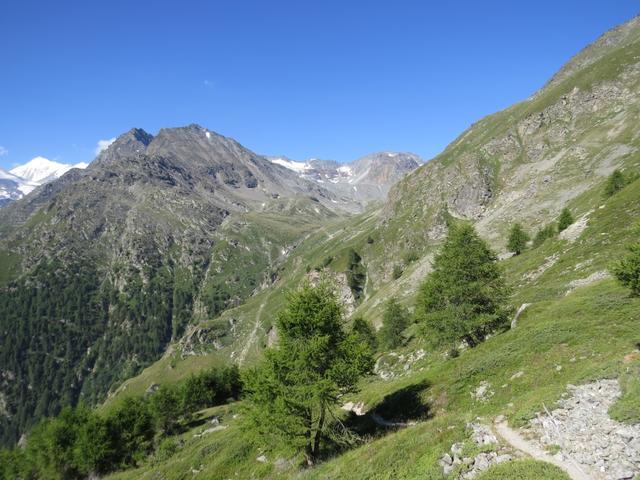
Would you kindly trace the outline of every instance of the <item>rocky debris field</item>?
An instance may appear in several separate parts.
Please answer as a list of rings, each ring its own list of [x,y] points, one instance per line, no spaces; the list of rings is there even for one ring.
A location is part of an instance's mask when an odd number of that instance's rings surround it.
[[[634,479],[640,472],[640,425],[625,425],[610,418],[608,414],[609,409],[621,395],[618,381],[605,379],[580,386],[568,385],[569,394],[559,401],[558,407],[550,412],[541,413],[531,421],[530,433],[538,439],[541,445],[549,451],[558,449],[555,457],[564,462],[573,461],[578,463],[585,472],[589,472],[594,478],[606,480],[623,480]]]

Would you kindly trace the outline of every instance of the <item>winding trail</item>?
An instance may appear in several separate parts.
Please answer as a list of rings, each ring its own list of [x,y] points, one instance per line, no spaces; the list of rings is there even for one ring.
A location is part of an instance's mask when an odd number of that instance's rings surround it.
[[[560,468],[568,474],[572,480],[593,480],[593,477],[583,471],[575,462],[571,461],[565,462],[558,460],[543,450],[520,435],[520,433],[508,426],[507,422],[503,420],[495,423],[495,430],[503,440],[514,448],[525,453],[535,459],[552,464]]]
[[[252,345],[257,339],[257,332],[260,326],[260,321],[262,312],[267,302],[262,302],[256,314],[255,323],[253,329],[250,334],[247,340],[238,357],[238,363],[243,364],[246,357]]]

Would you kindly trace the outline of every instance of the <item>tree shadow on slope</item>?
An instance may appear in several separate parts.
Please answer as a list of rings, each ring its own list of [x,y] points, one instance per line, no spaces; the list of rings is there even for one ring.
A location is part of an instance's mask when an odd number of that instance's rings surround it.
[[[325,439],[325,458],[340,454],[360,444],[365,443],[399,429],[409,427],[414,423],[432,418],[433,414],[425,395],[430,385],[426,380],[400,389],[384,397],[382,401],[373,408],[362,415],[358,415],[351,410],[343,419],[334,419],[333,428],[335,435]]]

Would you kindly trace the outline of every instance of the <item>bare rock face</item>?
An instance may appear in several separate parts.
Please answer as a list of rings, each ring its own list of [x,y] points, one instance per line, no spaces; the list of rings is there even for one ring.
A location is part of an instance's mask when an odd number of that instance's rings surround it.
[[[323,278],[329,278],[334,284],[336,288],[336,293],[339,303],[343,306],[345,316],[349,317],[354,311],[357,305],[357,301],[353,293],[348,284],[346,274],[342,273],[336,273],[325,269],[322,272],[314,271],[309,272],[307,276],[312,285],[318,285]]]

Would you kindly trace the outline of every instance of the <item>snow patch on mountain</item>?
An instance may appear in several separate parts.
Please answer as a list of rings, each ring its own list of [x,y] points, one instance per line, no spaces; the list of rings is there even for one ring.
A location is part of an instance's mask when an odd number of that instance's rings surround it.
[[[271,157],[269,158],[272,163],[280,165],[291,170],[295,171],[299,173],[303,173],[313,168],[308,162],[300,162],[291,160],[285,157]]]

